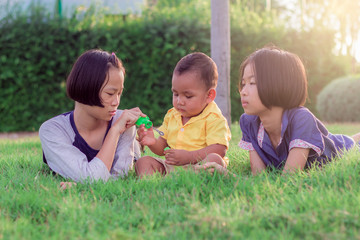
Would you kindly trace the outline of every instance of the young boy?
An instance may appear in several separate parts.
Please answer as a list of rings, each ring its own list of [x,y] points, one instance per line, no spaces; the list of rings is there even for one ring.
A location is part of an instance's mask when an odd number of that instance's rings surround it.
[[[149,147],[152,152],[160,156],[165,156],[165,161],[164,159],[147,156],[141,158],[136,162],[135,169],[138,176],[150,175],[156,172],[163,174],[169,173],[174,170],[174,166],[181,166],[185,167],[203,162],[215,162],[226,168],[228,161],[225,155],[228,148],[231,135],[227,122],[214,100],[216,95],[216,90],[218,76],[216,64],[212,59],[203,53],[195,52],[184,57],[178,62],[173,72],[172,82],[173,102],[173,107],[167,112],[162,125],[159,129],[165,134],[155,139],[152,127],[146,131],[144,125],[141,125],[138,130],[138,134],[140,143]],[[168,150],[163,149],[170,146]]]

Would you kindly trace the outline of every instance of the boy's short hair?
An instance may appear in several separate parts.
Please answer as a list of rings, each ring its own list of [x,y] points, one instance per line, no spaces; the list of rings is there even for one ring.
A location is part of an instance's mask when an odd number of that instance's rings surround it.
[[[304,105],[307,97],[307,79],[305,69],[303,63],[297,55],[280,49],[274,46],[270,47],[265,47],[256,51],[245,59],[240,68],[240,80],[239,89],[242,90],[241,82],[244,72],[245,67],[249,64],[251,64],[254,70],[259,97],[264,106],[270,109],[273,106],[278,106],[287,109],[298,107]]]
[[[203,53],[199,52],[194,52],[183,57],[177,64],[174,70],[173,74],[180,75],[187,72],[193,71],[199,73],[201,79],[204,83],[207,89],[214,88],[217,86],[218,76],[217,67],[214,61],[210,57]]]
[[[100,98],[100,92],[104,83],[108,81],[108,77],[107,77],[110,66],[112,66],[120,70],[125,76],[125,69],[122,64],[121,60],[118,59],[115,54],[111,54],[105,51],[97,49],[93,49],[87,51],[80,56],[76,61],[67,79],[67,95],[73,100],[86,105],[104,107]]]

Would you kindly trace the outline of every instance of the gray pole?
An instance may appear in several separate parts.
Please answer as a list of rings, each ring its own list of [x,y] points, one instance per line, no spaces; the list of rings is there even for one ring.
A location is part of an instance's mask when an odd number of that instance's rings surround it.
[[[217,89],[217,95],[215,101],[218,105],[228,122],[229,126],[231,125],[231,115],[230,92],[230,27],[229,4],[229,0],[211,0],[211,56],[217,65],[218,69],[219,77]]]

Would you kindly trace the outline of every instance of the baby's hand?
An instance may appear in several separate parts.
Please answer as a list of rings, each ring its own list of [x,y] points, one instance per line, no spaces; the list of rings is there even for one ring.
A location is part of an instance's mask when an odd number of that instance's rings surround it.
[[[141,145],[146,146],[150,146],[155,144],[156,143],[156,139],[153,132],[153,128],[152,127],[146,130],[144,124],[141,124],[137,131],[138,137],[138,141],[139,141]]]
[[[166,164],[180,166],[188,164],[191,162],[191,157],[192,157],[190,152],[185,150],[174,149],[164,150],[165,158],[166,159],[165,162]]]

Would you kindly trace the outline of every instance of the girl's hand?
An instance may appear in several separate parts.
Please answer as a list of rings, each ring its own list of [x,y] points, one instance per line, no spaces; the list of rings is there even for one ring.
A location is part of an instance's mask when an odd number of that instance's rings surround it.
[[[207,162],[201,165],[195,165],[194,168],[195,172],[198,172],[202,170],[206,170],[212,173],[216,170],[217,172],[226,176],[230,173],[229,172],[226,168],[222,166],[217,163],[213,162]],[[236,175],[234,174],[233,174],[234,176]]]
[[[133,126],[140,116],[146,116],[146,115],[142,113],[140,109],[137,106],[136,108],[128,109],[129,110],[124,110],[120,116],[112,127],[113,128],[114,127],[121,133],[125,131],[127,129]]]
[[[191,161],[192,156],[190,152],[185,150],[174,149],[171,149],[164,151],[166,161],[165,159],[165,161],[166,164],[179,166],[185,165],[190,163]]]
[[[138,141],[139,141],[141,145],[146,146],[150,146],[155,144],[156,143],[156,139],[154,135],[153,129],[152,127],[146,130],[144,124],[142,124],[137,131],[138,137]]]

